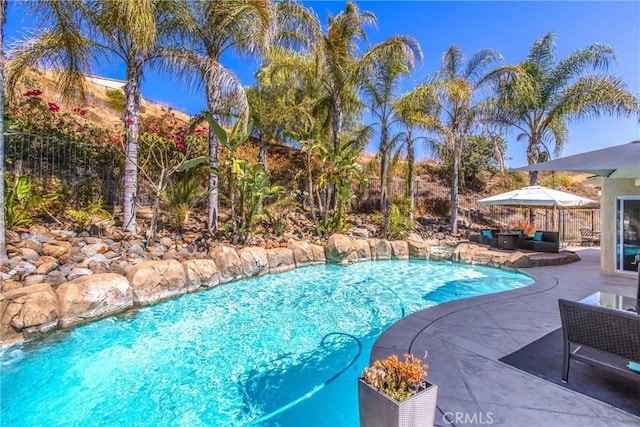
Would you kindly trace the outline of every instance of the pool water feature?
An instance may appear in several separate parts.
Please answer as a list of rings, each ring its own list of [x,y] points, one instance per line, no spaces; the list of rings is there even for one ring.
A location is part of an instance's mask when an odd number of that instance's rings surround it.
[[[534,282],[528,276],[489,268],[436,262],[394,260],[362,263],[346,267],[331,265],[303,268],[286,273],[230,283],[151,306],[140,308],[72,329],[56,332],[43,339],[4,348],[1,360],[1,426],[135,425],[205,425],[352,426],[358,424],[357,379],[367,364],[372,346],[382,332],[403,316],[446,301],[518,288]]]

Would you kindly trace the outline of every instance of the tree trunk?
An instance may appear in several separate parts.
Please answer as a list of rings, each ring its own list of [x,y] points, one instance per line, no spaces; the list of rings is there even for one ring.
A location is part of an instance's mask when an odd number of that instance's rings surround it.
[[[390,218],[389,201],[389,184],[390,152],[388,133],[388,129],[384,120],[381,124],[380,151],[381,163],[381,170],[380,174],[381,180],[381,196],[379,210],[383,213],[385,218],[384,225],[384,234],[387,235],[389,231]]]
[[[527,160],[529,165],[535,164],[539,163],[540,149],[539,143],[534,135],[530,140],[527,150]],[[529,174],[529,185],[533,186],[537,185],[538,179],[538,171],[530,171]],[[534,209],[530,209],[529,214],[530,218],[529,220],[531,224],[535,224],[536,217],[536,213]]]
[[[333,101],[333,120],[332,124],[333,126],[333,136],[334,150],[338,151],[339,143],[339,138],[342,126],[343,114],[341,103],[339,98],[336,96]]]
[[[262,136],[261,134],[258,140],[259,149],[258,156],[258,162],[261,164],[263,172],[267,170],[267,145]]]
[[[123,226],[123,230],[134,234],[137,232],[136,221],[137,177],[138,138],[140,119],[140,85],[143,74],[142,64],[128,64],[126,72],[126,83],[124,87],[125,99],[125,127],[126,135],[124,183],[123,214],[124,212]]]
[[[209,185],[208,230],[213,235],[217,234],[218,228],[217,224],[218,218],[218,212],[219,200],[218,175],[210,171],[209,176]],[[215,76],[210,76],[206,84],[207,92],[207,102],[210,113],[215,117],[220,101]],[[218,153],[218,140],[212,128],[210,126],[208,138],[209,160],[209,166],[211,170],[217,170],[219,166]]]
[[[339,139],[342,126],[343,112],[340,99],[336,96],[333,101],[333,135],[334,149],[337,154],[340,146],[340,141]],[[331,209],[335,209],[337,200],[336,201],[337,190],[336,185],[334,184],[327,186],[327,199],[325,204],[325,208],[327,212]]]
[[[6,251],[5,216],[4,211],[5,207],[4,202],[5,185],[4,187],[5,163],[5,151],[4,128],[3,124],[4,112],[3,106],[4,102],[4,73],[3,69],[4,61],[4,55],[3,44],[4,36],[3,31],[6,18],[7,0],[0,0],[0,205],[0,260],[7,260],[8,258]]]
[[[410,129],[407,136],[407,196],[409,199],[409,218],[413,221],[414,216],[413,214],[415,206],[414,181],[414,171],[415,155],[414,151],[412,138]]]
[[[150,229],[149,236],[147,241],[147,245],[151,245],[154,244],[157,238],[157,224],[159,213],[160,200],[161,194],[164,189],[165,185],[165,180],[166,170],[162,168],[160,175],[158,183],[156,187],[156,191],[152,214],[151,224]]]
[[[500,138],[496,135],[492,135],[492,140],[494,144],[494,154],[499,164],[500,173],[502,177],[504,177],[506,173],[506,171],[504,161],[504,155],[501,148],[500,148],[499,144]]]
[[[459,178],[460,158],[461,154],[460,152],[459,141],[454,141],[453,154],[452,183],[451,181],[451,214],[450,219],[451,233],[455,236],[458,232],[457,218],[458,216],[458,204]]]
[[[312,167],[310,155],[308,153],[307,164],[307,179],[309,204],[309,208],[311,212],[313,221],[315,223],[317,223],[317,219],[315,209],[315,205],[313,193],[313,186]]]

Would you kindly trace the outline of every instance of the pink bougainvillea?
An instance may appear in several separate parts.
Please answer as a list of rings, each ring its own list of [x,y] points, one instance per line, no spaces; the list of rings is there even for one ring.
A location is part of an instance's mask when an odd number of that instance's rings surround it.
[[[48,102],[48,109],[53,112],[58,112],[60,109],[59,105],[56,105],[58,104],[52,102]]]
[[[25,97],[39,97],[42,93],[42,91],[37,89],[33,89],[31,90],[30,90],[25,93],[24,94]]]

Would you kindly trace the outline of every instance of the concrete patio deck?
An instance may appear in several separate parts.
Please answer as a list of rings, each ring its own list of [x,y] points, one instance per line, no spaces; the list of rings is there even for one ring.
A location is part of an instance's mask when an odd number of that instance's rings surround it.
[[[553,331],[561,326],[557,298],[580,299],[600,290],[635,297],[637,278],[603,276],[600,272],[600,248],[572,248],[580,255],[581,261],[566,265],[533,268],[522,271],[537,279],[533,285],[512,291],[455,301],[432,307],[402,319],[386,331],[376,342],[371,354],[371,361],[393,354],[412,353],[420,357],[428,350],[429,380],[438,385],[438,413],[436,417],[436,426],[498,425],[513,426],[640,426],[640,418],[601,402],[539,378],[502,363],[498,359]],[[640,386],[637,394],[640,406]]]

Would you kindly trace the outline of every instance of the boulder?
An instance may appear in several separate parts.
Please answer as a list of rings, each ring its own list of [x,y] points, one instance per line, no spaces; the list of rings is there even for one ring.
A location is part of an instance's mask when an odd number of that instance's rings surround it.
[[[380,239],[374,238],[369,240],[369,243],[371,251],[371,260],[387,260],[391,259],[392,253],[392,248],[389,242],[384,239]]]
[[[332,234],[329,238],[325,247],[326,260],[330,263],[342,263],[345,258],[353,251],[352,243],[349,238],[341,234]]]
[[[58,264],[55,262],[47,262],[41,264],[37,267],[36,274],[41,274],[46,275],[55,270],[58,268]]]
[[[73,280],[82,276],[92,275],[93,273],[90,269],[86,268],[73,268],[67,275],[67,279],[69,280]]]
[[[187,288],[188,293],[196,291],[200,288],[213,287],[220,284],[220,277],[218,269],[215,262],[209,259],[197,259],[184,261],[183,260],[182,264],[186,274]]]
[[[408,240],[409,254],[410,259],[416,259],[429,260],[430,254],[430,245],[423,240]]]
[[[123,276],[111,273],[106,273],[80,277],[60,285],[55,291],[58,297],[60,318],[59,323],[60,328],[66,328],[110,315],[130,308],[133,304],[133,293],[129,281]]]
[[[36,262],[36,264],[40,257],[40,256],[36,250],[31,249],[24,247],[20,249],[19,248],[18,254],[21,258],[27,261]]]
[[[53,270],[55,271],[51,271],[44,279],[43,282],[51,284],[51,286],[55,289],[61,284],[68,281],[67,277],[61,272],[58,270]]]
[[[133,244],[128,248],[127,253],[127,255],[142,255],[144,252],[144,248],[142,245],[138,244]]]
[[[184,269],[178,261],[172,260],[166,261],[146,261],[131,266],[126,269],[126,276],[132,286],[134,303],[141,305],[148,305],[186,293],[187,289],[186,274]]]
[[[295,269],[295,265],[294,256],[292,250],[287,248],[275,248],[266,250],[268,258],[269,268],[269,273],[272,274],[280,273],[288,271]]]
[[[226,283],[234,280],[238,280],[242,278],[242,266],[241,261],[236,251],[232,248],[225,246],[217,246],[210,250],[210,256],[214,261],[218,269],[220,276],[220,283]]]
[[[15,264],[9,274],[12,275],[16,274],[21,276],[24,275],[35,274],[37,270],[36,266],[34,264],[24,261],[20,261]]]
[[[288,243],[288,248],[292,251],[296,267],[298,268],[308,266],[313,264],[314,260],[314,255],[312,247],[309,243],[304,241],[290,240]],[[322,251],[324,256],[324,249],[323,251]]]
[[[370,233],[368,229],[362,228],[354,228],[351,230],[351,234],[356,237],[364,239],[368,239],[370,237]]]
[[[102,242],[99,243],[95,243],[86,245],[87,246],[82,247],[81,251],[84,255],[88,257],[92,257],[97,254],[103,254],[109,250],[109,246]]]
[[[319,245],[315,244],[310,244],[310,247],[313,254],[313,265],[319,265],[326,264],[326,255],[324,246]]]
[[[496,251],[492,251],[481,245],[477,245],[472,243],[460,243],[454,250],[452,257],[452,261],[470,264],[486,265],[492,267],[499,267],[505,263],[505,256]]]
[[[21,282],[8,279],[10,280],[2,280],[2,286],[0,290],[0,292],[8,292],[6,291],[17,289],[22,287],[23,286]]]
[[[36,267],[40,267],[42,264],[49,263],[58,263],[58,261],[56,258],[49,256],[42,256],[40,257],[39,257],[36,263]]]
[[[175,245],[175,243],[171,238],[167,237],[163,237],[159,239],[159,243],[165,247],[169,248]]]
[[[391,259],[400,259],[404,260],[409,259],[409,247],[407,241],[390,241],[389,243],[391,247]]]
[[[58,258],[65,254],[69,252],[71,245],[69,242],[63,241],[56,241],[49,243],[43,243],[42,248],[43,255],[51,256],[53,257]]]
[[[241,261],[243,274],[244,278],[266,275],[269,271],[269,262],[266,250],[259,247],[245,247],[238,253]]]
[[[35,275],[31,275],[23,277],[22,282],[24,286],[30,286],[36,284],[40,284],[46,282],[46,278],[47,276],[43,274],[33,274]]]
[[[57,326],[59,314],[57,297],[50,284],[39,284],[10,290],[6,292],[0,293],[0,337],[3,344],[28,338],[45,333],[53,329]]]
[[[371,253],[371,249],[368,241],[363,239],[357,239],[352,242],[353,251],[355,255],[356,262],[363,262],[372,260]]]

